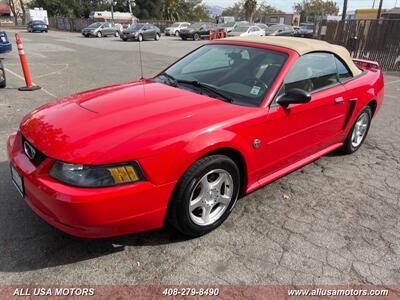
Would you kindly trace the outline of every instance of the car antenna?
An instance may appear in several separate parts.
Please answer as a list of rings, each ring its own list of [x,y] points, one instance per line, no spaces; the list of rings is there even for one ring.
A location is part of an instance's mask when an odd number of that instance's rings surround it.
[[[141,78],[139,79],[143,80],[144,79],[143,70],[143,62],[142,58],[141,43],[140,38],[139,40],[139,56],[140,62]]]

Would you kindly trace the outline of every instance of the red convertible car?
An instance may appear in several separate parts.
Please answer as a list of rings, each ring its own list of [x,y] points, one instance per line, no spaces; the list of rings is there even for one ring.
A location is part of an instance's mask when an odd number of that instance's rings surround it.
[[[344,48],[321,41],[287,37],[239,37],[210,42],[193,51],[153,78],[88,91],[46,104],[24,117],[18,131],[9,137],[8,150],[12,180],[31,208],[48,223],[65,232],[79,237],[103,237],[119,235],[159,228],[168,222],[188,236],[199,236],[211,231],[223,223],[234,207],[239,196],[253,191],[307,164],[336,149],[346,153],[352,153],[359,149],[366,138],[372,119],[382,106],[384,81],[378,62],[353,60]]]

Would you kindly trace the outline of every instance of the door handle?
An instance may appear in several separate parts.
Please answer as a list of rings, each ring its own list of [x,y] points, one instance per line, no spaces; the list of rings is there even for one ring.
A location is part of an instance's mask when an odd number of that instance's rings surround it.
[[[337,97],[336,99],[335,97],[334,103],[337,104],[343,104],[345,101],[343,97]]]

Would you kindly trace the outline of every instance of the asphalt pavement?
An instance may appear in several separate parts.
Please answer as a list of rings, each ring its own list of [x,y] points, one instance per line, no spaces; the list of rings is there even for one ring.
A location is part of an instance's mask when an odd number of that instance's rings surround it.
[[[49,32],[22,35],[34,82],[43,88],[35,92],[21,92],[16,89],[24,85],[15,45],[12,53],[5,55],[4,63],[7,70],[8,87],[0,92],[0,245],[0,282],[6,284],[255,284],[400,284],[400,101],[400,74],[385,74],[386,96],[383,108],[375,119],[365,145],[353,155],[345,156],[333,153],[241,199],[227,221],[218,229],[204,237],[188,240],[167,228],[150,232],[115,238],[93,240],[74,238],[52,228],[32,212],[11,183],[5,146],[8,135],[17,129],[21,118],[36,107],[51,100],[83,90],[141,78],[137,42],[125,43],[116,38],[86,39],[75,33]],[[174,37],[163,37],[160,42],[150,41],[142,43],[144,76],[154,75],[184,54],[205,42],[182,41]],[[7,31],[11,40],[15,31]]]

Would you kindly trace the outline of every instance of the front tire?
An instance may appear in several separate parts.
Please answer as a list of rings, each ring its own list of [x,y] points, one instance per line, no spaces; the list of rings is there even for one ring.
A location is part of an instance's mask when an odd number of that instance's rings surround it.
[[[120,35],[118,31],[116,31],[114,35],[115,37],[119,37]]]
[[[97,35],[98,38],[102,38],[103,36],[102,32],[100,30],[97,34]]]
[[[345,154],[351,154],[357,151],[361,147],[365,140],[369,130],[371,124],[372,114],[371,108],[367,105],[361,112],[353,125],[353,126],[347,137],[343,146],[340,151]]]
[[[161,40],[160,39],[160,35],[157,33],[156,32],[155,39],[157,41]]]
[[[138,41],[141,42],[143,41],[143,36],[141,33],[138,37]]]
[[[193,38],[195,42],[196,41],[199,41],[200,39],[200,37],[198,33],[195,33]]]
[[[175,32],[175,36],[178,37],[180,36],[180,34],[178,30]]]
[[[224,222],[231,212],[237,200],[240,189],[240,173],[236,164],[228,157],[221,155],[213,155],[201,159],[195,163],[188,169],[180,180],[174,193],[169,207],[168,214],[169,220],[176,229],[187,236],[194,237],[200,236],[206,234],[215,229]]]

